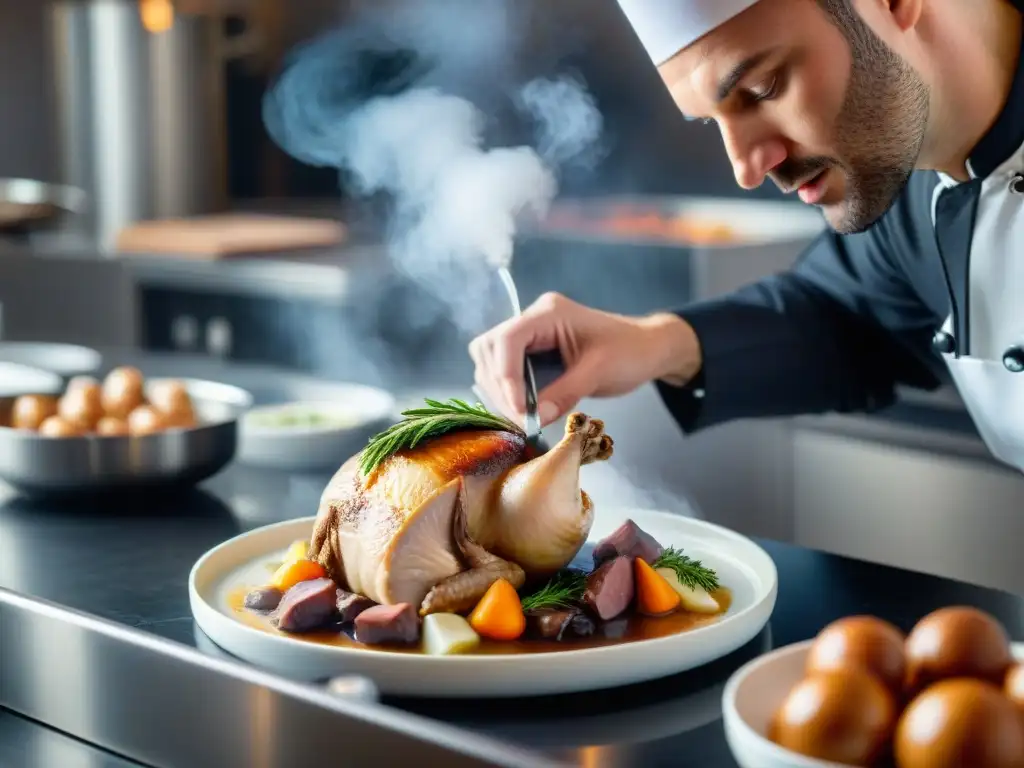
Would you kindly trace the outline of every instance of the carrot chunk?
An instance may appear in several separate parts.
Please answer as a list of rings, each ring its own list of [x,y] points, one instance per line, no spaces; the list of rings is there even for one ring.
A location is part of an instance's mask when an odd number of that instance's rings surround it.
[[[316,562],[304,559],[285,561],[277,570],[271,578],[270,585],[284,592],[301,582],[327,577],[326,570]]]
[[[472,628],[482,637],[494,640],[507,641],[518,639],[525,631],[526,621],[519,596],[511,583],[504,579],[498,579],[488,589],[471,614],[469,621]]]
[[[648,616],[662,616],[673,612],[680,606],[681,598],[668,581],[654,570],[648,563],[638,556],[634,561],[635,586],[638,612]]]

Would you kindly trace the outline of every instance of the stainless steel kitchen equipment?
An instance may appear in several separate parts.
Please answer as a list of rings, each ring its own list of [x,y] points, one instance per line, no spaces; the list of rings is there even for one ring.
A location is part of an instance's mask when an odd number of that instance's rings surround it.
[[[966,415],[944,424],[937,408],[931,407],[917,419],[831,415],[795,419],[792,430],[794,460],[792,509],[795,520],[794,541],[801,545],[871,561],[961,580],[1024,595],[1024,581],[1017,542],[1024,536],[1024,475],[994,460]]]
[[[251,395],[238,387],[196,379],[181,379],[192,400],[200,425],[190,429],[176,429],[149,435],[118,437],[89,436],[65,438],[48,438],[29,432],[0,427],[0,478],[25,495],[77,497],[98,493],[152,490],[191,486],[217,473],[235,457],[238,441],[238,418],[252,403]],[[161,380],[150,378],[146,384],[156,384]]]
[[[27,234],[32,231],[55,225],[66,214],[81,214],[86,210],[87,196],[83,190],[71,186],[51,184],[31,179],[0,179],[0,235],[6,236]]]
[[[356,766],[401,764],[520,768],[531,766],[556,768],[556,763],[512,745],[368,701],[332,692],[329,688],[295,683],[228,659],[217,658],[139,630],[0,588],[0,707],[151,767],[206,766],[231,767],[320,765],[329,754],[340,764]]]
[[[331,692],[346,698],[375,702],[379,702],[381,698],[380,691],[374,681],[365,676],[350,674],[329,679],[325,684],[326,688]],[[235,662],[237,658],[223,649],[211,640],[196,624],[194,628],[195,647],[204,654],[213,657]]]
[[[55,0],[49,4],[58,132],[60,177],[88,192],[91,202],[89,215],[80,217],[64,233],[81,238],[82,247],[110,248],[121,227],[142,220],[217,212],[226,208],[226,112],[224,94],[224,63],[245,50],[242,39],[233,40],[231,52],[226,46],[223,15],[219,13],[193,14],[171,11],[170,27],[155,23],[139,2],[112,2],[108,0]]]
[[[0,340],[7,341],[72,344],[92,348],[98,345],[129,347],[137,344],[138,322],[138,296],[132,273],[126,265],[116,260],[97,258],[96,253],[56,251],[20,245],[5,249],[0,256]]]

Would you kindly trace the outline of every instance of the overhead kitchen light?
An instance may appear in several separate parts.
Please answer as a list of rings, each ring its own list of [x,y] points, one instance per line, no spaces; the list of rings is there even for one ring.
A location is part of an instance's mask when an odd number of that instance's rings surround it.
[[[171,29],[174,23],[174,9],[172,0],[139,0],[139,10],[143,26],[150,33],[161,33]]]

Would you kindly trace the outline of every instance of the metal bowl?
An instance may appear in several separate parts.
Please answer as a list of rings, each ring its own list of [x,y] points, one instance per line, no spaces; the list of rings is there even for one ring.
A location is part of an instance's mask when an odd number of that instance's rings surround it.
[[[30,432],[0,426],[0,479],[24,495],[78,497],[98,492],[131,492],[193,486],[219,472],[235,457],[238,441],[238,419],[252,404],[252,395],[239,388],[224,384],[194,379],[176,379],[184,384],[192,400],[200,426],[189,429],[175,429],[151,435],[119,437],[89,436],[70,438],[49,438]],[[166,379],[153,378],[146,381],[147,389]]]

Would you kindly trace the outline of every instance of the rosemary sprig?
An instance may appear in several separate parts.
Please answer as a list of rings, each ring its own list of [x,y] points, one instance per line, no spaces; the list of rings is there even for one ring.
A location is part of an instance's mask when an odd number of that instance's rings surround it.
[[[536,592],[523,598],[521,602],[523,611],[531,611],[545,609],[573,607],[582,600],[586,589],[587,575],[581,571],[573,570],[564,570],[555,575],[547,584]]]
[[[364,475],[369,475],[391,456],[402,450],[414,448],[423,441],[454,431],[476,429],[493,429],[523,434],[523,430],[513,422],[503,417],[490,413],[482,404],[470,405],[460,399],[451,399],[445,403],[427,398],[424,407],[404,411],[402,421],[371,437],[360,456],[360,466]]]
[[[708,593],[720,587],[717,572],[703,565],[700,560],[695,560],[685,555],[679,550],[669,547],[662,552],[652,565],[655,568],[669,568],[673,570],[681,583],[693,589],[702,588]]]

